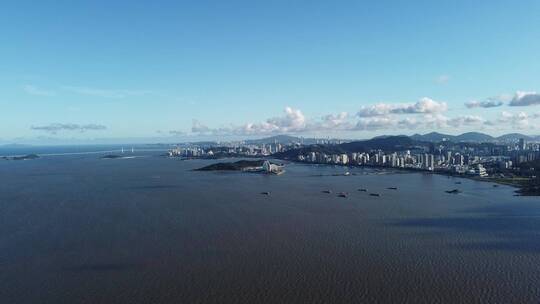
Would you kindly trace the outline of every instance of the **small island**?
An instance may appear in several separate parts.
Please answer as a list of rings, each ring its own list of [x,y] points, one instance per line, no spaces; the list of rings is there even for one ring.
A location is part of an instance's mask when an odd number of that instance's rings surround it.
[[[267,160],[239,160],[241,161],[233,162],[217,163],[193,170],[196,171],[233,171],[256,172],[269,173],[278,175],[284,173],[283,167],[282,165],[274,164]]]
[[[39,158],[40,157],[36,154],[27,154],[29,155],[20,156],[16,156],[10,157],[4,156],[3,159],[6,160],[30,160]]]
[[[103,159],[115,159],[122,158],[122,156],[118,155],[114,155],[110,154],[112,155],[105,155],[100,158]]]
[[[217,163],[200,168],[193,170],[196,171],[240,171],[251,168],[260,167],[263,165],[264,160],[239,160],[241,161],[233,162],[221,163]]]

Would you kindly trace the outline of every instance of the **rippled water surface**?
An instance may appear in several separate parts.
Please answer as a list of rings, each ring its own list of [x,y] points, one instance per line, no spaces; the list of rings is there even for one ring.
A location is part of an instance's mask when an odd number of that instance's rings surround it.
[[[515,197],[512,188],[467,180],[461,180],[429,174],[380,172],[366,169],[288,164],[284,176],[251,174],[189,171],[216,161],[183,161],[140,152],[135,159],[100,159],[97,154],[52,156],[26,161],[0,161],[0,303],[368,303],[539,303],[540,296],[540,198]],[[455,196],[444,192],[458,187],[464,192]],[[356,175],[332,176],[347,170]],[[349,192],[348,198],[337,197],[338,192]],[[381,193],[380,197],[369,196],[370,192]],[[358,192],[357,188],[368,188],[368,192]],[[333,194],[323,193],[328,188]]]

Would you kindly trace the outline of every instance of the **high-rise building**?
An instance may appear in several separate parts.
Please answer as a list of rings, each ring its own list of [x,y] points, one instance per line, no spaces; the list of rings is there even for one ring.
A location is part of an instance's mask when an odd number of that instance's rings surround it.
[[[425,153],[423,158],[423,162],[422,163],[424,168],[427,169],[430,167],[429,163],[430,159],[429,158],[429,154]]]
[[[342,164],[345,165],[349,163],[348,155],[346,154],[342,154],[340,158]]]
[[[428,160],[429,160],[428,165],[428,169],[430,170],[434,170],[435,166],[434,155],[432,154],[430,154]]]
[[[527,144],[524,138],[520,138],[519,141],[519,149],[522,150],[522,151],[527,149]]]

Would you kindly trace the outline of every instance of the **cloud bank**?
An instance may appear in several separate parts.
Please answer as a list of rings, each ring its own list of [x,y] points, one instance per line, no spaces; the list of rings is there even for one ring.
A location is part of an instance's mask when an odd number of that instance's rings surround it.
[[[540,124],[535,120],[540,119],[540,114],[531,115],[524,112],[514,113],[506,111],[501,112],[499,117],[490,120],[478,115],[465,115],[449,116],[447,103],[441,101],[437,101],[425,96],[415,103],[381,103],[361,107],[358,112],[353,115],[346,112],[335,114],[329,114],[316,118],[308,118],[298,109],[286,107],[283,116],[274,117],[258,123],[249,123],[238,126],[231,125],[212,128],[194,119],[191,133],[199,135],[235,135],[239,136],[258,135],[268,135],[286,133],[305,133],[351,131],[381,131],[455,129],[470,128],[475,130],[509,128],[515,129],[540,128]],[[466,103],[467,108],[495,108],[504,105],[503,99],[510,100],[510,98],[502,96],[489,98],[483,101],[473,101]],[[537,103],[538,96],[536,93],[518,93],[512,100],[514,104],[518,103],[530,105]]]
[[[465,103],[465,106],[470,109],[475,108],[487,108],[500,107],[506,103],[512,107],[520,107],[529,106],[540,105],[540,95],[536,92],[517,91],[514,95],[502,95],[494,97],[490,97],[483,101],[479,101],[475,100]]]
[[[107,128],[106,126],[97,124],[84,124],[60,123],[53,123],[48,125],[36,126],[31,126],[31,130],[43,131],[48,133],[55,134],[62,131],[75,131],[80,132],[93,131],[106,130]]]
[[[535,121],[540,118],[540,113],[536,113],[530,114],[522,111],[515,113],[504,111],[500,113],[498,118],[494,120],[486,121],[485,124],[489,126],[498,127],[506,127],[508,126],[514,129],[524,130],[525,129],[537,129],[540,125]]]
[[[290,107],[285,108],[283,114],[257,122],[251,122],[240,125],[224,125],[217,127],[211,127],[198,120],[193,120],[190,132],[179,130],[167,131],[169,135],[176,136],[204,135],[217,136],[253,136],[283,134],[301,134],[325,132],[384,131],[450,129],[470,128],[474,130],[485,129],[540,129],[540,113],[534,114],[526,112],[518,112],[502,111],[498,117],[491,119],[487,119],[478,115],[449,115],[447,102],[437,101],[428,97],[424,97],[413,103],[380,103],[362,107],[355,113],[344,112],[328,114],[312,118],[307,118],[301,110]],[[540,95],[535,92],[522,92],[518,91],[513,97],[504,95],[488,98],[482,101],[471,101],[464,104],[469,109],[479,108],[484,109],[500,107],[506,103],[510,107],[540,105]],[[73,131],[84,132],[92,130],[105,130],[106,126],[95,124],[67,124],[56,123],[42,126],[32,126],[31,129],[55,134],[61,131]],[[88,94],[103,94],[112,98],[118,98],[140,93],[120,91],[97,91],[89,90]]]
[[[286,107],[283,116],[270,118],[263,122],[257,123],[248,123],[241,126],[228,126],[217,128],[211,128],[194,119],[191,131],[194,133],[202,135],[260,135],[278,133],[297,133],[304,132],[307,128],[306,118],[301,111],[290,107]]]
[[[470,109],[473,108],[491,108],[503,106],[504,102],[495,98],[489,98],[489,99],[482,101],[470,101],[466,103],[465,104],[466,107]]]
[[[438,102],[434,100],[427,97],[424,97],[417,102],[413,104],[393,104],[381,103],[374,105],[361,108],[357,114],[357,116],[362,117],[370,117],[387,115],[392,114],[431,114],[445,112],[448,108],[446,102]]]

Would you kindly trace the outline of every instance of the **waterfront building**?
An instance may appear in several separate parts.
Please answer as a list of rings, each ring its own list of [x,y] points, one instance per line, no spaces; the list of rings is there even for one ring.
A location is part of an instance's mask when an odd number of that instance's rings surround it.
[[[519,141],[519,150],[522,150],[523,151],[527,149],[527,144],[524,138],[520,138]]]
[[[349,163],[348,155],[346,154],[342,154],[340,157],[341,164],[346,165]]]

